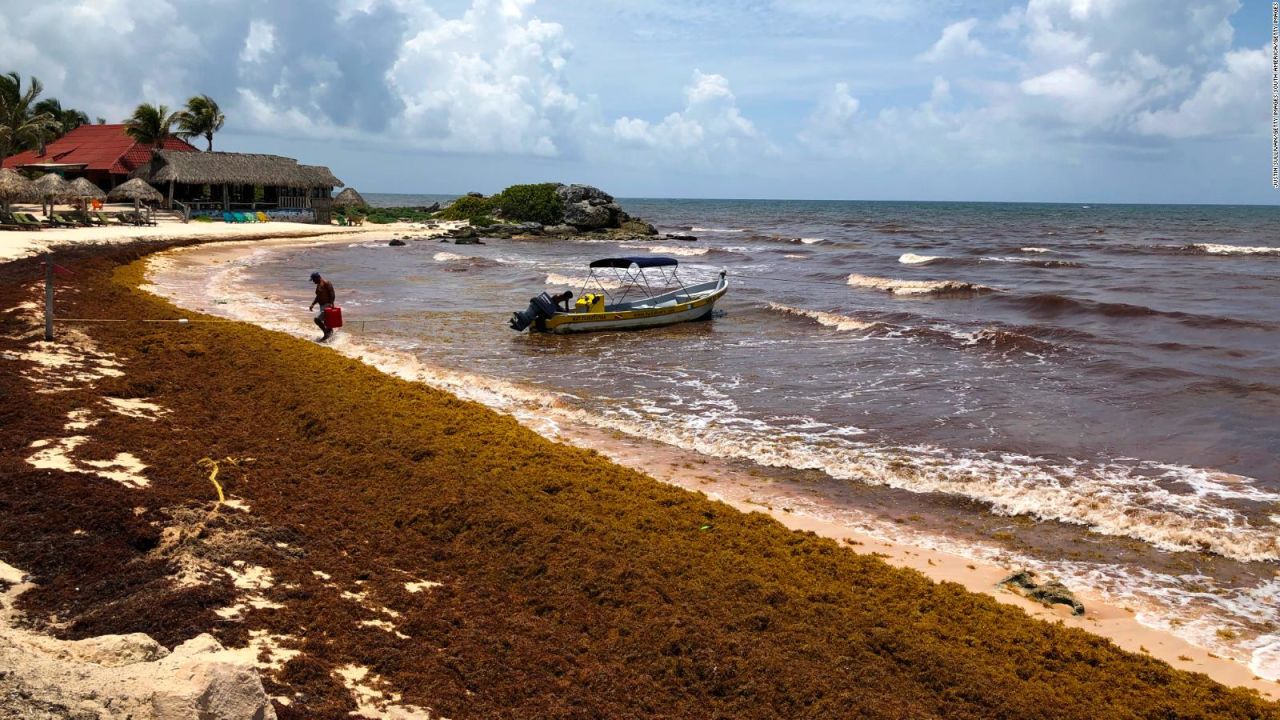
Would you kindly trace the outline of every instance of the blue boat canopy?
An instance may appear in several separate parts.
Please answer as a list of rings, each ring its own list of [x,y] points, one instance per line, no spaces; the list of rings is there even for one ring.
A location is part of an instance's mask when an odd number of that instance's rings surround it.
[[[679,265],[676,258],[656,256],[646,256],[644,257],[630,257],[608,258],[592,261],[588,267],[592,268],[609,267],[626,269],[633,265],[642,268],[673,266]]]

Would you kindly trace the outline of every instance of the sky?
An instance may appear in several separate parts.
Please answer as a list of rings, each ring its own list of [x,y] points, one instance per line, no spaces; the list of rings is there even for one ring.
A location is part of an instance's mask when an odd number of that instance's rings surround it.
[[[1280,192],[1271,188],[1271,4],[1257,0],[1023,0],[1001,2],[828,0],[283,0],[5,0],[0,22],[0,71],[37,76],[62,104],[117,123],[142,101],[179,106],[192,94],[208,93],[228,115],[214,149],[283,154],[328,167],[361,192],[447,193],[494,192],[514,182],[583,182],[623,197],[649,197],[1275,204]]]

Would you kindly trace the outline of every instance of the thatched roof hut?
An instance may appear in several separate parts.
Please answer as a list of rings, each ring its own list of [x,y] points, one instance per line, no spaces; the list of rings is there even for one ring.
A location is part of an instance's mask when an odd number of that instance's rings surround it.
[[[100,199],[105,199],[108,195],[92,182],[86,178],[80,177],[70,182],[69,194],[73,197],[79,198]]]
[[[69,197],[70,185],[60,174],[50,172],[43,175],[32,182],[38,196],[44,201],[56,200]]]
[[[172,182],[190,185],[240,185],[300,189],[329,188],[343,186],[327,167],[302,165],[293,159],[276,155],[218,152],[189,153],[160,150],[154,153],[152,163],[134,172],[134,177],[145,179],[158,185]]]
[[[32,182],[14,170],[8,168],[0,169],[0,204],[7,208],[11,202],[20,202],[37,199],[38,195]]]
[[[107,195],[107,199],[113,202],[129,200],[146,203],[158,203],[164,200],[163,195],[144,181],[138,178],[134,178],[112,189]]]
[[[368,204],[358,191],[353,188],[348,187],[340,192],[333,200],[334,207],[346,207],[363,208],[368,207]]]

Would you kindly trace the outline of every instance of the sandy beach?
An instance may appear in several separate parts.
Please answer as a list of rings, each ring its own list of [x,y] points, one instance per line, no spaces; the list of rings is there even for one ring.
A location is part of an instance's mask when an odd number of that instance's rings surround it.
[[[1244,665],[1210,655],[1166,632],[1142,625],[1131,609],[1109,606],[1099,598],[1081,594],[1087,613],[1077,618],[1061,605],[1050,609],[997,586],[1012,569],[895,541],[887,536],[806,514],[803,508],[778,505],[765,487],[740,467],[673,448],[586,427],[558,426],[553,434],[545,424],[524,420],[526,426],[677,488],[700,493],[747,514],[735,519],[720,517],[704,523],[704,531],[727,521],[754,528],[760,512],[797,534],[795,542],[811,537],[833,540],[857,554],[872,554],[895,567],[909,569],[937,583],[952,583],[1037,619],[1028,626],[1034,634],[1039,621],[1105,638],[1127,652],[1165,662],[1174,669],[1201,673],[1224,685],[1252,690],[1270,699],[1278,697],[1276,683],[1257,678]],[[43,422],[43,445],[31,444],[21,461],[35,469],[114,483],[119,492],[150,490],[179,497],[199,487],[207,496],[208,482],[181,463],[167,467],[154,446],[128,447],[123,428],[180,420],[197,426],[206,421],[169,406],[151,390],[120,391],[134,381],[130,364],[96,338],[103,330],[90,326],[72,328],[51,346],[31,340],[31,331],[38,323],[38,285],[29,282],[22,288],[4,326],[11,347],[2,354],[38,392],[76,398],[95,409],[68,416],[62,429]],[[213,249],[175,250],[163,255],[161,263],[179,263],[194,255],[228,261],[257,250],[296,243],[349,242],[354,234],[381,241],[401,232],[425,233],[422,227],[310,228],[282,223],[257,226],[231,226],[216,223],[120,229],[111,228],[0,234],[0,261],[11,261],[48,251],[78,253],[93,245],[146,241],[219,242]],[[256,612],[270,619],[290,602],[278,590],[282,587],[344,588],[330,578],[340,570],[316,564],[289,571],[266,571],[261,550],[249,562],[225,568],[232,582],[219,599],[221,620],[241,619]],[[424,706],[410,702],[404,686],[363,666],[353,665],[337,673],[352,698],[329,707],[352,703],[367,717],[435,717]],[[285,628],[289,621],[277,617],[253,634],[232,631],[229,637],[261,650],[256,667],[268,675],[307,647]],[[441,578],[424,577],[414,568],[401,570],[414,578],[400,581],[408,595],[385,595],[391,591],[378,584],[385,604],[359,602],[372,609],[364,627],[385,628],[390,636],[415,634],[399,617],[408,611],[396,603],[420,598],[420,589],[434,587]],[[230,487],[226,503],[236,517],[258,517],[260,503],[266,513],[281,492],[245,481],[236,471],[224,476],[243,479]],[[404,379],[438,385],[443,369],[402,365],[392,373]],[[205,357],[205,340],[155,339],[159,347],[184,352],[193,359]],[[299,699],[287,694],[278,679],[265,682],[281,713]],[[356,573],[342,591],[362,599],[376,586]],[[346,537],[343,543],[382,546],[392,538]],[[156,489],[177,473],[187,476],[177,491]],[[253,416],[253,408],[221,409],[243,423]],[[306,363],[326,363],[333,353],[316,349]],[[17,561],[5,565],[13,585],[22,572]],[[364,351],[360,347],[337,345],[338,350],[359,359]],[[194,559],[187,569],[197,575],[210,571]],[[646,477],[627,478],[626,487],[643,488]],[[226,454],[230,442],[197,453]],[[315,507],[323,495],[307,495],[303,507]],[[7,619],[2,632],[9,638],[17,632]],[[260,467],[271,459],[257,454],[252,461]],[[67,293],[74,307],[77,290],[68,287]],[[1003,611],[989,611],[1004,618],[1016,616]],[[313,416],[306,422],[324,424],[323,418]],[[333,482],[352,482],[352,478],[336,477]],[[573,463],[589,462],[575,453]],[[261,500],[248,496],[265,492]]]

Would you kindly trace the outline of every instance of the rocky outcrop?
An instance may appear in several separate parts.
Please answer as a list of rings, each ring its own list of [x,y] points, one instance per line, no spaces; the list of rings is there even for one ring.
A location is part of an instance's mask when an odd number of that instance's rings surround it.
[[[593,230],[619,227],[621,223],[629,218],[611,195],[593,186],[573,184],[559,187],[556,191],[564,206],[564,223],[580,230]]]
[[[397,239],[392,239],[389,243],[390,246],[395,246],[397,247],[406,245],[406,243],[403,239],[395,238]]]

